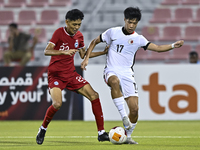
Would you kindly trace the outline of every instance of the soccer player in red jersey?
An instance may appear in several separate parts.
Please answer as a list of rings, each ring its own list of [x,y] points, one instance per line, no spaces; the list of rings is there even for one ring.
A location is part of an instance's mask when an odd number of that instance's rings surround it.
[[[82,32],[78,31],[81,25],[82,21],[84,17],[83,13],[77,9],[73,9],[68,11],[65,17],[66,21],[65,21],[67,26],[58,28],[54,33],[46,48],[45,49],[44,54],[51,57],[50,63],[48,67],[48,85],[51,97],[53,102],[51,106],[47,109],[42,125],[39,129],[36,139],[37,144],[41,144],[43,143],[47,127],[50,122],[55,114],[60,108],[62,105],[62,90],[65,88],[69,90],[74,91],[84,96],[90,100],[92,105],[92,110],[95,117],[98,131],[98,141],[109,141],[108,135],[104,129],[104,120],[101,106],[98,94],[84,78],[76,72],[74,64],[74,56],[77,51],[79,51],[80,57],[84,59],[85,51],[85,47]],[[102,52],[97,52],[90,55],[92,57],[105,54],[106,50]]]

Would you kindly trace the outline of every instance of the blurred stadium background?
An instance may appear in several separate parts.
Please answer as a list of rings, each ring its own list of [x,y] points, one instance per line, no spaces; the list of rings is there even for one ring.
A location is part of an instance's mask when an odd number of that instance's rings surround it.
[[[200,54],[200,0],[0,0],[0,111],[0,141],[1,149],[22,149],[22,147],[33,149],[67,149],[84,149],[116,149],[116,146],[111,147],[106,143],[97,143],[95,126],[94,117],[91,111],[89,100],[83,100],[82,96],[66,90],[63,91],[63,105],[55,116],[51,124],[43,147],[38,147],[35,142],[35,138],[38,128],[41,124],[45,113],[51,102],[47,87],[47,67],[49,63],[50,57],[45,57],[43,52],[54,31],[58,28],[65,25],[65,14],[69,9],[77,8],[84,12],[85,17],[80,30],[83,34],[85,39],[85,45],[88,46],[89,42],[110,27],[119,26],[124,26],[123,15],[124,8],[131,6],[138,7],[142,10],[142,18],[138,25],[136,32],[145,36],[148,40],[157,44],[163,44],[172,43],[177,40],[181,39],[185,39],[185,45],[179,49],[163,53],[156,53],[148,51],[138,50],[136,58],[135,73],[140,95],[139,110],[139,121],[133,136],[140,144],[136,149],[159,149],[182,149],[199,149],[199,138],[200,102],[199,98],[200,84],[200,65],[188,65],[188,53],[191,51],[196,51]],[[8,26],[10,22],[15,22],[19,24],[19,29],[29,33],[39,35],[39,42],[36,46],[33,59],[27,65],[27,67],[3,67],[3,54],[7,47],[7,39],[9,35]],[[118,112],[111,100],[108,86],[103,82],[102,73],[106,58],[105,56],[101,56],[94,59],[90,59],[87,71],[82,72],[80,68],[81,58],[76,54],[75,59],[76,68],[80,74],[84,76],[99,93],[104,114],[105,126],[107,131],[114,126],[122,126],[120,119]],[[165,89],[154,93],[154,99],[150,99],[150,90],[144,90],[144,87],[150,86],[150,80],[155,87],[161,86]],[[106,44],[99,44],[93,51],[102,51]],[[130,149],[129,145],[121,145],[125,149]],[[16,122],[4,121],[6,120],[21,120]],[[55,120],[69,120],[67,121],[53,121]],[[159,120],[150,122],[146,120]],[[69,121],[71,120],[82,120],[80,121]],[[22,120],[32,120],[30,121],[20,121]]]
[[[65,26],[65,15],[68,10],[73,8],[77,8],[83,11],[85,15],[85,17],[80,30],[84,35],[86,47],[91,40],[110,27],[117,26],[124,26],[123,15],[123,10],[129,6],[139,7],[142,11],[142,18],[136,30],[139,34],[143,34],[147,39],[158,44],[171,43],[179,39],[185,39],[185,44],[181,49],[160,54],[151,52],[138,51],[136,59],[137,59],[136,63],[188,63],[188,55],[189,51],[198,51],[200,54],[200,42],[199,44],[200,36],[200,0],[133,0],[58,0],[0,0],[0,40],[1,44],[0,49],[0,62],[3,63],[3,53],[7,45],[6,43],[8,35],[8,23],[15,22],[19,24],[19,29],[32,34],[39,34],[39,42],[36,47],[34,53],[34,57],[28,64],[28,66],[47,66],[49,62],[50,57],[46,57],[43,55],[43,51],[48,41],[51,37],[53,33],[58,27]],[[90,64],[105,64],[105,56],[101,56],[95,59],[91,59]],[[80,65],[81,61],[80,56],[75,56],[75,65]],[[100,45],[94,51],[104,50],[105,44]]]

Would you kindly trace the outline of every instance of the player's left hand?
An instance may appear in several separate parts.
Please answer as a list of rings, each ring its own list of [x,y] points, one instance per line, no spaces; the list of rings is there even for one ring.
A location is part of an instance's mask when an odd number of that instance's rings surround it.
[[[104,50],[103,52],[105,53],[103,54],[107,54],[108,53],[109,45],[107,45]]]
[[[182,46],[184,44],[184,40],[181,40],[174,43],[174,48],[178,48]]]

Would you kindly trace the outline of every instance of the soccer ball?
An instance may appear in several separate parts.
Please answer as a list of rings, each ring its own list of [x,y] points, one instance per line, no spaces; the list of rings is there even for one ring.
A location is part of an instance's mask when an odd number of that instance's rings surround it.
[[[121,144],[125,142],[127,138],[126,131],[125,132],[124,128],[118,126],[113,128],[109,131],[109,138],[111,143],[116,144]]]

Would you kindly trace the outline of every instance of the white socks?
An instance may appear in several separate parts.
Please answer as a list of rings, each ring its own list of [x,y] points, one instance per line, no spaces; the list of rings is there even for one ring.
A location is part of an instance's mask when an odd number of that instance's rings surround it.
[[[129,139],[131,136],[131,135],[135,128],[137,123],[132,123],[132,127],[128,130],[126,130],[127,136]]]
[[[98,130],[98,135],[102,135],[105,131],[106,130],[100,130],[99,132]]]
[[[121,97],[113,99],[113,101],[118,110],[120,114],[122,119],[123,119],[124,116],[128,116],[127,115],[124,105],[124,101],[125,101],[123,97]]]
[[[45,128],[42,126],[41,125],[41,129],[47,130],[47,128]]]
[[[117,98],[113,99],[113,101],[118,110],[120,114],[122,119],[123,119],[124,116],[128,116],[127,115],[124,105],[124,98],[122,97]],[[137,123],[132,123],[132,127],[128,130],[126,130],[127,134],[127,137],[130,138],[131,138],[131,135],[135,128]]]

